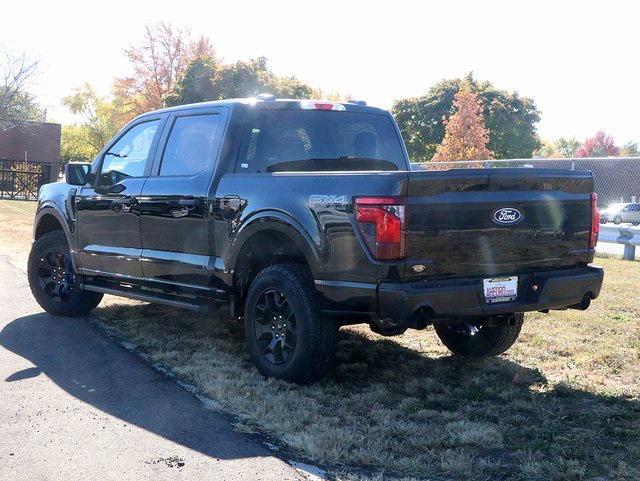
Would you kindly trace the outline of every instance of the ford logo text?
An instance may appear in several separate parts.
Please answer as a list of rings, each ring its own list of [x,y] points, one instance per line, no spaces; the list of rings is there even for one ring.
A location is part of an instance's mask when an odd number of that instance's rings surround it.
[[[493,214],[493,221],[499,224],[514,224],[519,222],[523,220],[523,216],[520,211],[514,208],[506,207],[495,210]]]

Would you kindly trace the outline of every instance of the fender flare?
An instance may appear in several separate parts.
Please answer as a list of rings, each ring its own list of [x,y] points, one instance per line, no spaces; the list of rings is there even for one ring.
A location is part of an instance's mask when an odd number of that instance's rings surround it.
[[[262,211],[251,216],[239,227],[230,246],[227,266],[235,271],[239,256],[247,241],[257,234],[268,231],[276,231],[290,238],[303,254],[313,274],[317,273],[321,265],[319,235],[315,240],[301,224],[292,217],[280,211]]]
[[[32,240],[35,242],[37,230],[42,220],[46,216],[51,216],[55,218],[61,226],[68,243],[71,255],[71,262],[76,273],[79,266],[79,262],[77,258],[76,245],[73,234],[74,226],[73,220],[62,213],[60,211],[56,204],[52,202],[48,202],[45,204],[40,206],[36,214],[34,219]]]
[[[35,239],[37,230],[42,220],[46,216],[53,216],[61,226],[69,243],[71,249],[74,247],[72,240],[72,220],[60,212],[56,205],[52,203],[48,203],[41,206],[36,213],[33,226],[33,239]]]

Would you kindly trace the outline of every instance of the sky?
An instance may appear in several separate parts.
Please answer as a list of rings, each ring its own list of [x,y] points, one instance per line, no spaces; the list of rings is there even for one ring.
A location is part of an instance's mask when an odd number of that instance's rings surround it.
[[[6,2],[0,13],[0,47],[40,60],[40,72],[30,88],[47,111],[49,121],[70,122],[74,120],[59,101],[85,82],[93,84],[102,94],[108,94],[114,77],[128,74],[130,68],[122,50],[141,41],[145,24],[163,21],[190,30],[194,37],[202,34],[210,37],[218,55],[228,62],[266,55],[275,74],[292,75],[327,92],[338,91],[380,107],[391,108],[394,99],[421,95],[441,79],[461,77],[471,70],[479,80],[488,80],[500,89],[513,90],[534,99],[542,115],[538,128],[542,138],[551,140],[562,136],[583,139],[601,129],[614,136],[618,144],[640,140],[639,38],[640,2],[616,0],[600,1],[400,1],[241,1],[229,2],[181,0],[83,2],[63,1]]]

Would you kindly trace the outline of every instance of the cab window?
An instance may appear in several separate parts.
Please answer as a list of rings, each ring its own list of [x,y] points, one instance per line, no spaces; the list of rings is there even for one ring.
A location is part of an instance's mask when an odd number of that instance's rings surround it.
[[[213,162],[216,134],[220,120],[220,114],[205,114],[180,117],[176,118],[167,142],[162,158],[160,170],[160,176],[175,176],[194,175],[203,171],[207,165]]]
[[[160,120],[154,120],[135,125],[124,134],[109,150],[104,156],[98,180],[98,185],[103,186],[114,185],[127,178],[143,176],[152,145],[160,124]]]

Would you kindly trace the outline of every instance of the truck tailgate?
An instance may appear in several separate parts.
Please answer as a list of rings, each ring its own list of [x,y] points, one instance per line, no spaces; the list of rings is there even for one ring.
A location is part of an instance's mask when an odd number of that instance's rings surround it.
[[[594,189],[591,172],[549,169],[519,169],[457,169],[446,171],[414,171],[409,173],[407,197],[406,250],[407,267],[405,271],[407,277],[449,276],[453,277],[464,276],[513,274],[536,269],[569,267],[587,264],[590,255],[589,242],[591,223],[591,193]]]

